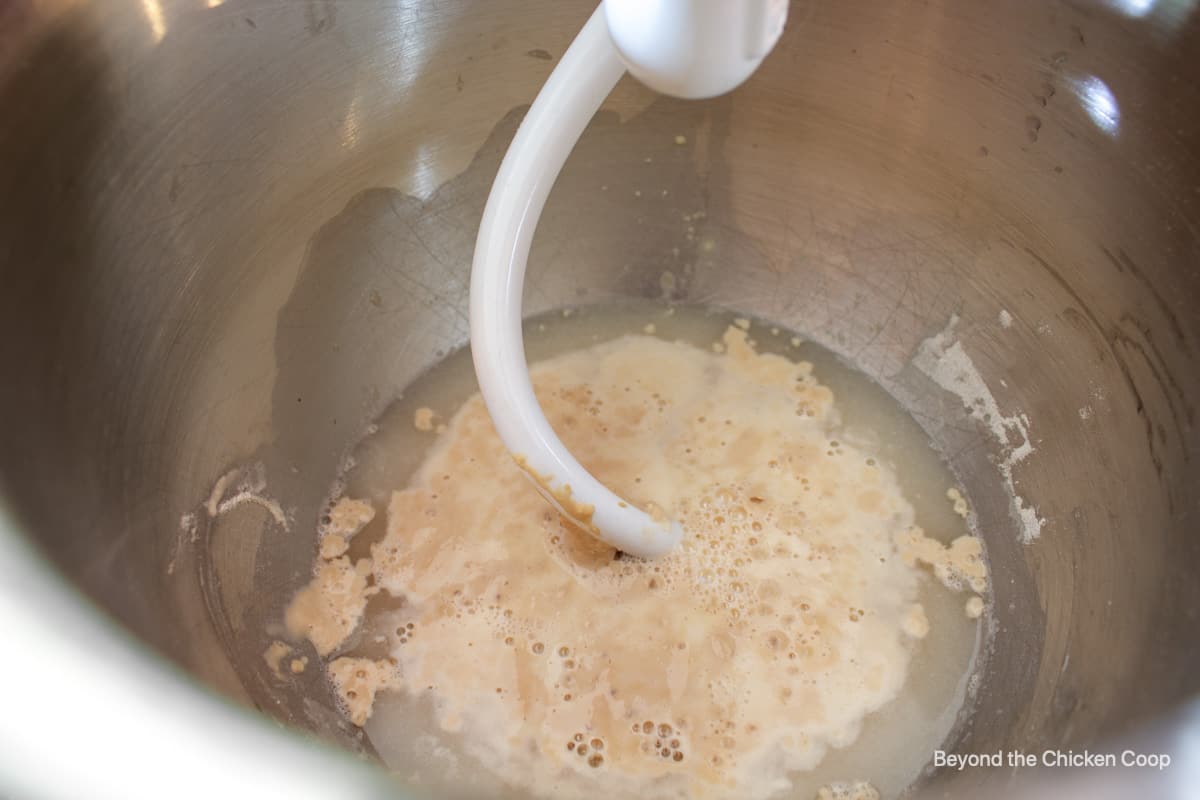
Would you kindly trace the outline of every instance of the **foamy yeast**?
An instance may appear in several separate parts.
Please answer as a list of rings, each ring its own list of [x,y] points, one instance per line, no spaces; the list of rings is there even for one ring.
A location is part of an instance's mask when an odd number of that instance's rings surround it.
[[[813,768],[830,747],[844,747],[856,738],[863,718],[893,700],[904,683],[911,653],[929,626],[917,598],[920,563],[928,561],[945,576],[978,586],[978,551],[961,544],[951,558],[924,538],[892,472],[841,436],[832,392],[814,378],[811,365],[755,352],[741,326],[726,331],[719,353],[643,336],[629,336],[542,362],[531,371],[538,395],[555,429],[583,464],[635,504],[660,506],[683,524],[688,534],[681,549],[654,563],[631,559],[570,526],[544,503],[498,440],[478,395],[457,413],[408,488],[391,495],[386,536],[371,548],[372,586],[404,601],[389,632],[388,660],[334,662],[331,672],[337,688],[355,687],[347,703],[357,723],[364,719],[375,691],[387,689],[432,699],[439,726],[506,783],[535,794],[758,797],[787,787],[789,772]]]

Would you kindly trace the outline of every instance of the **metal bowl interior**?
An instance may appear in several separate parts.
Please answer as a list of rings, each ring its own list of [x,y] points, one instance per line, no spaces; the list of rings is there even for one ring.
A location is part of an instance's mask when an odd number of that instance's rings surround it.
[[[670,101],[624,80],[585,134],[551,196],[531,254],[526,312],[641,298],[714,305],[772,320],[823,344],[878,381],[915,416],[971,495],[994,569],[995,642],[975,708],[953,743],[962,752],[1083,748],[1176,706],[1199,688],[1200,540],[1200,437],[1194,419],[1200,396],[1200,22],[1191,3],[799,2],[779,48],[745,87],[715,101]],[[349,448],[407,384],[467,338],[467,281],[476,228],[494,173],[525,108],[589,12],[586,2],[304,2],[116,0],[104,3],[17,3],[0,11],[0,108],[20,110],[0,117],[0,346],[6,371],[0,468],[5,502],[49,560],[131,631],[217,690],[349,748],[370,753],[370,743],[340,718],[316,674],[287,687],[271,679],[261,656],[287,597],[308,578],[319,505]],[[919,363],[923,343],[949,328],[1005,416],[1027,420],[1033,453],[1012,466],[1013,487],[1046,521],[1031,542],[1001,472],[1015,441],[1002,442]],[[256,464],[293,523],[287,531],[258,506],[181,532],[181,515],[196,508],[231,466]]]

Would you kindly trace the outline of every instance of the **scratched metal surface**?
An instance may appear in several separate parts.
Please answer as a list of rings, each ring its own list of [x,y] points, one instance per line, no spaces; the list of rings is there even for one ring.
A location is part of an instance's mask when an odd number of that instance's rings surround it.
[[[738,308],[802,331],[872,375],[919,419],[973,497],[996,573],[997,645],[980,692],[979,713],[961,730],[960,750],[1083,746],[1175,705],[1198,688],[1200,441],[1194,413],[1200,400],[1200,22],[1189,4],[1081,3],[889,2],[798,3],[782,45],[750,83],[731,96],[693,104],[661,99],[625,81],[589,129],[550,198],[531,256],[527,311],[642,296]],[[0,6],[0,328],[3,491],[32,536],[71,579],[139,635],[217,689],[347,745],[370,751],[338,718],[316,680],[288,690],[263,674],[264,623],[308,572],[318,503],[349,446],[411,379],[466,339],[467,278],[476,225],[493,175],[524,109],[587,14],[587,3],[194,0],[16,1]],[[1017,487],[1048,521],[1040,540],[1024,546],[995,465],[999,449],[956,399],[910,364],[917,347],[957,314],[960,340],[1006,414],[1026,413],[1037,452],[1015,468]],[[259,461],[294,525],[286,532],[257,508],[181,543],[178,521],[230,466]]]

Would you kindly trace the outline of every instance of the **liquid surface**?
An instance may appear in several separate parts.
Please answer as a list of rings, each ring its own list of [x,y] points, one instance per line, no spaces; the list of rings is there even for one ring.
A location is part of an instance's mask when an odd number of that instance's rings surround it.
[[[590,319],[572,315],[533,323],[529,351],[548,340],[567,352],[537,363],[531,375],[549,420],[581,462],[633,503],[659,505],[688,531],[683,548],[653,563],[630,559],[567,524],[545,504],[496,437],[478,395],[463,404],[462,364],[448,363],[414,388],[361,447],[344,490],[387,512],[374,521],[362,504],[346,499],[332,506],[313,580],[288,609],[288,626],[315,644],[353,722],[365,726],[384,761],[410,779],[461,796],[509,794],[722,797],[814,796],[821,786],[868,780],[887,796],[906,786],[945,736],[961,703],[979,626],[963,603],[987,587],[980,548],[947,498],[948,477],[911,422],[874,385],[787,334],[726,317],[637,309]]]

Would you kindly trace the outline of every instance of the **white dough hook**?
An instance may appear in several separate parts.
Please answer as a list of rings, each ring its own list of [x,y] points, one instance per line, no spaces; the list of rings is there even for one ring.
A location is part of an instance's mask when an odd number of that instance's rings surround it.
[[[609,490],[578,462],[553,431],[535,397],[524,354],[521,320],[525,268],[534,232],[550,189],[587,124],[627,69],[652,88],[683,98],[711,97],[729,91],[748,78],[779,38],[788,9],[785,0],[606,0],[589,19],[549,77],[520,126],[495,178],[479,229],[471,274],[470,319],[472,356],[482,395],[500,438],[546,499],[575,523],[620,551],[644,558],[660,557],[681,542],[683,531],[678,522],[641,510]]]

